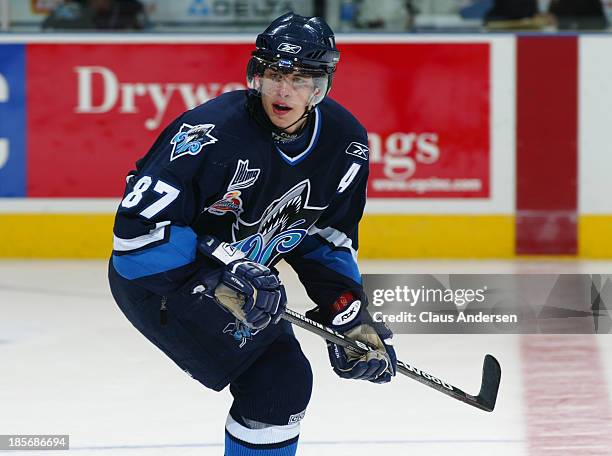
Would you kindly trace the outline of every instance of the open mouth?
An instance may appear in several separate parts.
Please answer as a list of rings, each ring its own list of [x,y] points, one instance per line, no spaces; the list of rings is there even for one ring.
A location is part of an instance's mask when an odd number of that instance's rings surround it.
[[[279,115],[283,115],[292,110],[292,108],[284,104],[278,103],[273,103],[272,107],[275,114]]]

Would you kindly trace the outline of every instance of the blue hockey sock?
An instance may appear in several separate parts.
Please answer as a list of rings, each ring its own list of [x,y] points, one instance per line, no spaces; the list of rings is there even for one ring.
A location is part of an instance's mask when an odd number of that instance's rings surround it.
[[[225,456],[294,456],[296,453],[299,435],[299,430],[300,426],[299,422],[281,426],[273,425],[266,425],[262,423],[256,423],[253,428],[247,427],[233,419],[230,414],[226,422],[225,445]]]

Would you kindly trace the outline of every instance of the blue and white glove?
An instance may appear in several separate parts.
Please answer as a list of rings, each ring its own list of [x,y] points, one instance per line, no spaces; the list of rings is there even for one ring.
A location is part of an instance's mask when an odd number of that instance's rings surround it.
[[[390,341],[394,334],[384,324],[373,322],[364,304],[350,292],[345,292],[333,304],[328,315],[324,317],[318,308],[310,311],[306,315],[313,320],[318,321],[355,340],[365,343],[374,349],[364,354],[358,353],[350,348],[346,348],[331,342],[327,342],[329,359],[335,373],[342,378],[366,380],[376,383],[388,383],[396,373],[397,361],[395,351]]]
[[[202,277],[202,283],[194,287],[192,293],[201,293],[214,297],[221,306],[252,329],[257,330],[263,329],[270,323],[277,324],[286,308],[287,299],[284,286],[276,274],[267,267],[245,258],[243,254],[228,244],[219,241],[211,236],[204,236],[198,246],[198,250],[209,258],[214,260],[224,266]]]

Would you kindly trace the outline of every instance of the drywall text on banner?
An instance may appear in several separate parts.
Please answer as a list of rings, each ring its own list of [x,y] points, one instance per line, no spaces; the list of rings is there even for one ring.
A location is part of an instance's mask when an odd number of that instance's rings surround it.
[[[97,114],[110,112],[116,109],[122,114],[130,114],[140,112],[138,103],[149,102],[153,104],[155,111],[154,115],[146,119],[144,125],[147,130],[153,130],[159,127],[171,100],[176,95],[181,97],[186,110],[191,109],[223,93],[245,88],[245,84],[238,82],[219,83],[221,82],[195,83],[166,83],[122,82],[110,68],[99,66],[78,66],[74,68],[77,77],[77,105],[74,112],[81,114]]]

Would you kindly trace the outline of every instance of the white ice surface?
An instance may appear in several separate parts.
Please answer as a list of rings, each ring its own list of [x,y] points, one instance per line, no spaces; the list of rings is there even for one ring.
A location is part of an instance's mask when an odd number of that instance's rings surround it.
[[[223,426],[231,400],[230,392],[214,393],[188,377],[132,327],[115,305],[108,291],[105,262],[0,261],[0,434],[70,434],[71,455],[223,455]],[[315,383],[312,399],[302,426],[299,455],[310,456],[412,455],[527,456],[527,447],[518,335],[397,335],[394,339],[398,357],[474,394],[478,387],[483,354],[492,352],[502,363],[503,379],[496,411],[490,414],[469,407],[402,376],[387,385],[341,380],[331,373],[323,340],[298,328],[296,333],[313,367]],[[612,273],[612,262],[467,262],[445,261],[383,262],[362,261],[361,272],[398,273]],[[287,268],[281,268],[293,309],[303,312],[311,306],[296,277]],[[612,336],[598,336],[606,373],[611,379],[612,365],[608,360],[612,348]],[[9,454],[68,454],[63,452],[13,452]]]

